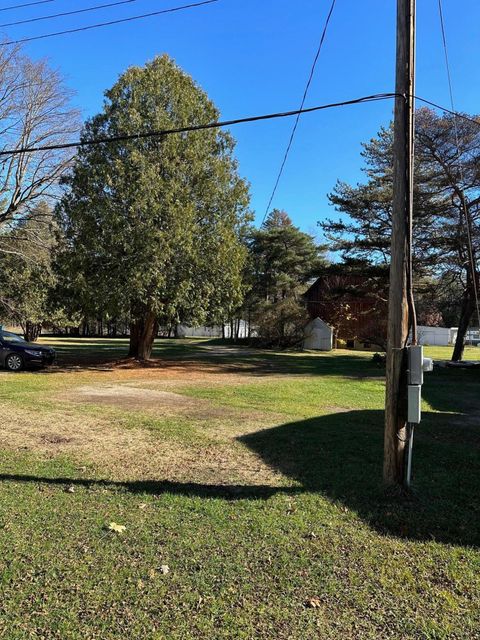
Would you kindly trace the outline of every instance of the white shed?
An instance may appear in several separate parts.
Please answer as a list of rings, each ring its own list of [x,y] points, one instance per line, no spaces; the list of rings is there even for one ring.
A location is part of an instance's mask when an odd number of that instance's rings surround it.
[[[315,350],[328,351],[332,350],[333,344],[333,332],[332,328],[319,318],[317,317],[307,324],[304,330],[304,339],[303,348],[306,350]]]

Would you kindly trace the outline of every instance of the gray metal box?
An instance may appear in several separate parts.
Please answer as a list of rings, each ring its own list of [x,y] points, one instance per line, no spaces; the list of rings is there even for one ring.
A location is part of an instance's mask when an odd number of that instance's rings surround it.
[[[419,424],[421,420],[421,385],[408,385],[408,400],[407,421],[410,423]]]
[[[408,347],[408,384],[413,385],[423,385],[423,346],[416,345]]]

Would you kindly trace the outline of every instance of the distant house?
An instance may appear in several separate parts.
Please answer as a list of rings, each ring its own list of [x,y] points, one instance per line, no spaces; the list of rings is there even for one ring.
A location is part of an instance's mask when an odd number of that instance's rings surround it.
[[[385,348],[386,344],[387,320],[387,311],[388,307],[386,282],[383,277],[376,275],[365,275],[354,273],[340,273],[336,268],[330,270],[316,280],[309,288],[304,295],[309,315],[313,319],[320,318],[328,325],[333,328],[334,336],[334,347],[340,347],[366,349]]]

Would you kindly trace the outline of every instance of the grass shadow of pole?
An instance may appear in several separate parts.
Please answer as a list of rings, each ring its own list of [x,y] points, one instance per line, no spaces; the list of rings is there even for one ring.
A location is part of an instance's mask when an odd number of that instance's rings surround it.
[[[480,516],[478,494],[478,479],[480,475],[480,460],[475,442],[479,431],[471,425],[460,425],[457,415],[425,414],[423,422],[416,430],[414,456],[414,495],[410,498],[393,498],[386,494],[381,483],[383,448],[383,410],[363,410],[331,414],[286,424],[243,436],[239,439],[272,467],[300,482],[306,491],[320,492],[333,501],[337,501],[356,511],[361,518],[382,534],[421,540],[434,540],[453,544],[480,545]]]

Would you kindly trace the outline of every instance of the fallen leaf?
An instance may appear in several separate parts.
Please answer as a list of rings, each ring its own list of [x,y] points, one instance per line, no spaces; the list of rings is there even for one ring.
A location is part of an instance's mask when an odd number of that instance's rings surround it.
[[[72,485],[70,485],[66,490],[66,492],[70,493],[74,493],[75,491],[75,487]]]
[[[160,572],[165,575],[169,573],[170,571],[169,566],[167,565],[161,565],[160,568]]]
[[[114,522],[110,522],[108,526],[108,529],[112,531],[114,531],[118,533],[122,533],[126,530],[126,526],[124,525],[118,524]]]
[[[143,510],[147,507],[147,503],[142,503],[138,505],[139,510],[140,509]]]
[[[318,608],[322,606],[322,603],[319,597],[315,596],[310,598],[305,602],[305,606],[309,608]]]

